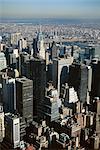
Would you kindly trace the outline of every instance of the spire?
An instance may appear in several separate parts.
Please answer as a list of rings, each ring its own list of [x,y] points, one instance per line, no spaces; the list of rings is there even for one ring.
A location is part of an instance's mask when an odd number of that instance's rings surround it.
[[[45,53],[44,40],[43,35],[41,29],[41,24],[39,30],[40,28],[40,30],[37,36],[37,45],[39,53],[39,56],[44,59],[45,59]]]

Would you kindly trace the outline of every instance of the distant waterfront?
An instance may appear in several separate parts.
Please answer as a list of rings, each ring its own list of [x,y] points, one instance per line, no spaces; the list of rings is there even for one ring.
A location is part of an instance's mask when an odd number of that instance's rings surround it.
[[[9,18],[11,19],[6,18],[4,19],[0,18],[0,23],[17,23],[21,24],[19,23],[26,24],[35,24],[33,25],[37,24],[35,25],[40,24],[50,24],[48,25],[53,24],[59,24],[59,25],[63,24],[64,25],[68,24],[72,24],[75,25],[73,24],[77,25],[81,24],[94,25],[100,25],[100,19],[70,19],[56,18],[41,18],[43,19],[38,18],[26,19],[15,19]]]

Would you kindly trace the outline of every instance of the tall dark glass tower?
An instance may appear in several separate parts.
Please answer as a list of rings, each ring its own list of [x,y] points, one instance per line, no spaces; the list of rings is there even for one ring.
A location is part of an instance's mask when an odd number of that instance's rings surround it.
[[[33,81],[24,77],[20,78],[17,78],[16,81],[16,107],[18,112],[21,116],[22,117],[28,122],[32,121],[33,119]]]
[[[74,64],[70,66],[69,71],[69,85],[74,87],[74,88],[77,92],[78,96],[80,100],[80,101],[84,103],[86,101],[87,97],[87,93],[88,79],[88,71],[86,65],[82,64]]]
[[[92,82],[92,86],[91,97],[93,98],[98,96],[99,98],[100,96],[100,61],[97,63],[93,63],[92,66],[93,71]]]
[[[41,113],[43,109],[43,104],[45,99],[45,95],[46,79],[46,64],[45,60],[39,59],[33,59],[32,61],[31,59],[30,66],[30,70],[31,68],[30,75],[31,73],[31,78],[33,81],[33,108],[34,106],[33,111],[34,115],[41,116]]]

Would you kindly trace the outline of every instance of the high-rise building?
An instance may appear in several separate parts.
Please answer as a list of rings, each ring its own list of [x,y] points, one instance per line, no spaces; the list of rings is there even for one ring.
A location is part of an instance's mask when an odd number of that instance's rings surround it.
[[[45,60],[46,58],[45,49],[44,44],[44,40],[42,32],[40,31],[37,36],[37,37],[33,39],[33,56],[35,57],[39,56],[37,57],[41,57],[40,58]]]
[[[33,81],[24,77],[20,78],[16,78],[16,108],[21,117],[22,117],[27,121],[25,122],[29,122],[33,120]]]
[[[14,69],[18,69],[18,59],[16,58],[16,54],[12,53],[10,54],[9,55],[9,66]]]
[[[16,94],[15,79],[13,78],[11,78],[7,76],[4,76],[2,80],[3,80],[2,87],[3,101],[4,106],[4,110],[7,114],[9,112],[13,113],[14,111],[15,109],[16,111]]]
[[[43,113],[47,121],[47,123],[49,123],[57,119],[59,119],[59,106],[58,108],[59,104],[58,105],[59,101],[59,98],[57,90],[53,88],[54,89],[52,89],[47,92],[47,96],[45,98],[44,104],[44,108],[42,113]]]
[[[25,70],[30,68],[26,67],[27,62],[30,58],[30,55],[26,52],[21,52],[19,56],[19,68],[18,66],[19,70],[18,68],[20,75],[26,76],[27,77],[25,73]]]
[[[33,105],[34,115],[36,115],[41,116],[41,112],[43,108],[43,104],[45,99],[45,95],[46,79],[46,64],[45,60],[41,59],[32,59],[30,62],[30,72],[31,78],[33,81]]]
[[[0,106],[0,142],[2,142],[5,135],[5,131],[4,122],[4,116],[3,107],[1,103]]]
[[[73,57],[70,57],[66,58],[57,58],[53,59],[53,65],[52,69],[53,67],[52,72],[52,78],[54,85],[55,89],[56,87],[58,91],[58,94],[60,94],[61,85],[67,82],[68,80],[69,67],[73,62]]]
[[[18,43],[19,50],[21,53],[22,50],[27,48],[27,42],[26,38],[23,38],[19,40]]]
[[[59,46],[56,45],[56,42],[53,42],[51,48],[51,55],[52,59],[57,58],[58,58],[60,52],[59,51]]]
[[[7,146],[8,145],[10,149],[11,148],[18,148],[20,145],[20,120],[18,116],[10,113],[6,113],[8,114],[5,114],[5,127],[6,125],[5,132],[5,136],[4,145]],[[9,144],[7,144],[8,142]]]
[[[95,48],[91,47],[87,47],[86,49],[85,47],[85,59],[91,59],[95,57]]]
[[[85,101],[86,103],[87,98],[87,94],[88,80],[88,70],[86,65],[82,64],[72,64],[69,68],[69,85],[74,87],[75,91],[77,91],[78,96],[80,101],[84,103]]]
[[[0,72],[0,102],[3,102],[3,94],[2,89],[3,91],[2,87],[3,83],[3,79],[6,75],[7,77],[7,72]]]
[[[76,103],[78,100],[77,92],[75,91],[73,87],[69,87],[67,83],[66,82],[63,86],[62,84],[61,90],[60,97],[64,99],[64,103],[67,103],[65,102],[70,103]]]
[[[18,42],[21,38],[21,33],[11,33],[10,38],[10,43],[13,45],[18,45]]]
[[[95,97],[95,100],[93,100],[93,107],[95,114],[96,112],[95,121],[95,129],[96,133],[99,137],[100,139],[100,98],[99,97]]]
[[[87,66],[88,72],[88,81],[87,94],[87,103],[89,104],[90,103],[90,99],[92,87],[92,67],[91,66]]]
[[[22,76],[24,76],[30,79],[31,74],[30,73],[30,69],[31,71],[30,66],[30,59],[29,61],[23,62],[22,67]]]
[[[3,68],[4,70],[7,66],[6,62],[6,58],[3,52],[0,52],[0,72]]]
[[[93,74],[92,77],[92,87],[91,94],[92,98],[97,97],[97,96],[100,97],[100,74],[99,76],[100,72],[100,61],[96,62],[95,64],[95,61],[92,65]]]
[[[37,56],[38,51],[37,42],[37,38],[34,38],[33,41],[33,55],[34,57]]]
[[[39,32],[38,36],[37,37],[37,46],[39,54],[39,57],[45,60],[45,52],[44,41],[42,32]]]

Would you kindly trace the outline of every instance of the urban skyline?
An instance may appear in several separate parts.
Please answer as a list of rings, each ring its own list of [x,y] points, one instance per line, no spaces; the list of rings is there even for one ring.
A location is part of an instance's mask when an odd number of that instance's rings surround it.
[[[99,10],[100,0],[0,0],[0,150],[76,150],[100,150],[100,8]]]
[[[41,25],[42,30],[40,30],[40,25],[29,24],[1,23],[0,26],[0,93],[0,150],[47,150],[60,150],[64,149],[69,150],[100,150],[100,75],[100,26],[94,24],[89,26],[85,25],[60,25],[59,23],[55,25]]]

